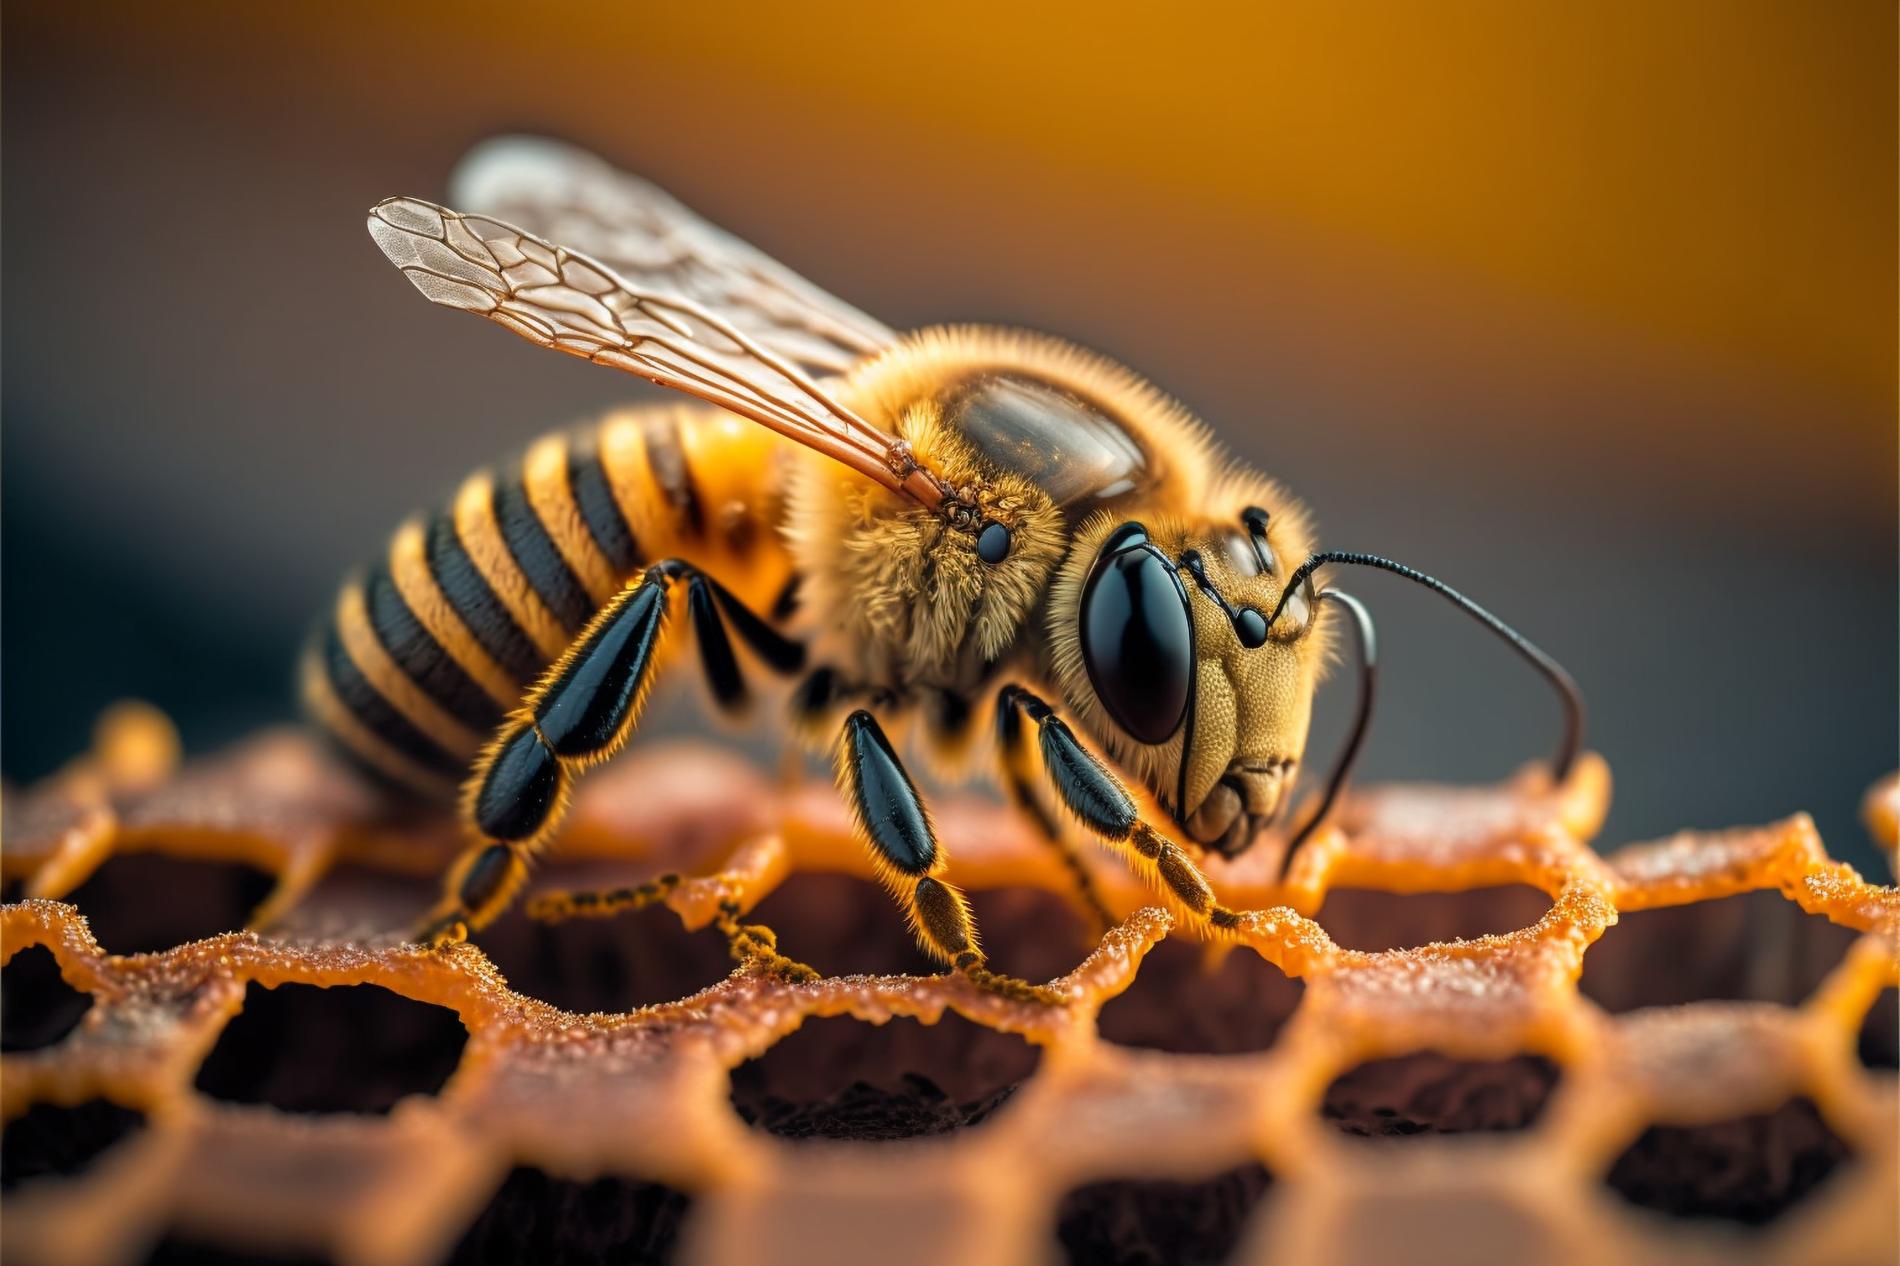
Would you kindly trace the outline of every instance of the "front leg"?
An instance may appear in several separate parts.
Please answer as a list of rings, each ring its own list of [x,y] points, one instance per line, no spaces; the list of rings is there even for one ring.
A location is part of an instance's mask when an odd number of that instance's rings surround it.
[[[1011,797],[1041,837],[1057,853],[1073,878],[1076,895],[1095,923],[1097,934],[1104,933],[1116,923],[1081,855],[1036,791],[1035,769],[1022,724],[1022,712],[1013,696],[1019,688],[1006,685],[998,695],[995,714],[997,747],[1003,781]]]
[[[788,671],[802,662],[802,648],[780,637],[710,578],[677,559],[654,564],[604,606],[509,715],[477,761],[463,789],[462,816],[469,833],[479,841],[463,853],[446,877],[444,895],[417,935],[429,943],[460,940],[504,911],[527,878],[529,863],[564,820],[573,781],[584,771],[613,757],[629,740],[649,689],[656,649],[665,630],[671,587],[683,578],[688,584],[688,611],[700,644],[702,665],[721,704],[742,704],[745,695],[725,628],[725,621],[773,668]]]
[[[859,709],[847,717],[839,749],[838,780],[860,833],[870,848],[879,877],[901,906],[923,952],[965,974],[977,985],[1016,1000],[1057,1006],[1063,999],[1054,991],[990,971],[981,949],[975,921],[961,892],[941,878],[948,865],[920,796],[880,725],[868,711]]]
[[[1202,926],[1218,933],[1230,931],[1238,925],[1239,914],[1217,902],[1211,884],[1186,851],[1140,818],[1133,798],[1110,770],[1082,746],[1068,726],[1044,701],[1020,686],[1005,685],[998,696],[998,709],[1019,712],[1037,725],[1040,753],[1047,775],[1061,801],[1087,829],[1118,851],[1136,874],[1179,905]]]

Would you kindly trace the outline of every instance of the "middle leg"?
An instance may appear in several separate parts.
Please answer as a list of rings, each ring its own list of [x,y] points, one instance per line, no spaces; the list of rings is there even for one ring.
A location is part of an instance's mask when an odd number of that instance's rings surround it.
[[[978,986],[1013,999],[1050,1005],[1062,1002],[1055,991],[989,970],[973,917],[962,893],[942,878],[948,862],[920,796],[880,725],[869,712],[859,708],[847,718],[839,749],[838,780],[862,837],[868,842],[879,877],[906,913],[911,928],[924,952],[969,977]]]

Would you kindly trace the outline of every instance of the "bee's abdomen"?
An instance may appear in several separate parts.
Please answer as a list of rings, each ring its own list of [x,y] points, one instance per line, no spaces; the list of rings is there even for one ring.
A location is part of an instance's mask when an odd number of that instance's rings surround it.
[[[451,794],[499,722],[602,604],[652,559],[675,556],[735,563],[730,530],[708,524],[707,495],[739,499],[741,511],[722,520],[754,523],[772,482],[752,427],[704,407],[627,410],[579,433],[545,436],[500,477],[481,471],[464,481],[446,508],[407,521],[394,535],[383,558],[346,582],[305,657],[301,683],[308,713],[354,760],[382,779],[428,794]]]

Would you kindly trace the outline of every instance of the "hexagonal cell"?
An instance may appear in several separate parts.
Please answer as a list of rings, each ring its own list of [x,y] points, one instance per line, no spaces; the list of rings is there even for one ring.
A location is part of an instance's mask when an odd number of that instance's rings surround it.
[[[660,904],[602,919],[574,919],[554,925],[527,918],[524,901],[519,903],[475,939],[517,991],[575,1012],[619,1012],[687,997],[724,979],[735,968],[724,938],[711,927],[690,933],[674,912]],[[599,890],[642,881],[651,874],[631,873],[624,866],[554,866],[538,873],[528,893],[557,889]]]
[[[1041,1052],[1018,1036],[998,1033],[948,1012],[933,1026],[903,1016],[875,1026],[848,1017],[812,1018],[760,1056],[732,1070],[732,1106],[748,1123],[781,1137],[886,1140],[945,1133],[981,1121],[995,1111],[1036,1068]]]
[[[1228,1260],[1272,1180],[1269,1170],[1257,1164],[1233,1168],[1200,1183],[1114,1180],[1078,1187],[1065,1194],[1057,1210],[1057,1236],[1067,1261],[1078,1266],[1141,1266],[1163,1262],[1178,1266],[1213,1266]]]
[[[1100,934],[1069,900],[1045,890],[1032,888],[1001,888],[966,892],[983,937],[983,946],[997,969],[1039,983],[1070,973],[1097,947]]]
[[[1559,1068],[1542,1056],[1522,1055],[1494,1061],[1456,1059],[1431,1050],[1398,1057],[1365,1062],[1345,1072],[1327,1088],[1321,1114],[1345,1133],[1366,1137],[1381,1137],[1526,1129],[1540,1116],[1561,1075]]]
[[[344,862],[329,868],[304,896],[265,930],[266,935],[296,940],[335,941],[372,938],[413,926],[440,895],[440,882],[434,875],[406,875],[373,870],[359,863]]]
[[[1337,943],[1346,949],[1375,952],[1511,932],[1529,926],[1549,911],[1553,900],[1546,894],[1527,885],[1513,884],[1448,893],[1396,893],[1370,889],[1342,888],[1329,891],[1317,919]]]
[[[902,914],[877,884],[854,876],[828,873],[792,874],[744,917],[747,922],[764,923],[778,934],[780,951],[828,975],[859,974],[929,974],[942,969],[920,951],[905,925]]]
[[[1858,1054],[1861,1062],[1866,1068],[1889,1070],[1900,1068],[1900,1007],[1897,1003],[1900,993],[1893,988],[1883,990],[1865,1017],[1857,1041]]]
[[[211,1097],[236,1103],[267,1104],[286,1111],[384,1113],[407,1094],[437,1094],[454,1071],[468,1036],[454,1010],[412,1000],[375,985],[319,987],[289,983],[270,990],[253,982],[247,987],[243,1010],[231,1020],[199,1070],[195,1087]]]
[[[665,1186],[608,1177],[585,1183],[554,1178],[537,1168],[515,1168],[456,1245],[445,1266],[496,1266],[529,1261],[554,1266],[587,1266],[601,1262],[654,1263],[670,1260],[682,1222],[692,1202],[686,1194]]]
[[[1233,1054],[1264,1050],[1271,1045],[1303,996],[1303,982],[1290,978],[1249,949],[1235,948],[1211,971],[1207,966],[1203,944],[1173,937],[1154,947],[1142,961],[1135,979],[1124,992],[1106,1002],[1097,1026],[1102,1037],[1117,1044],[1183,1054]]]
[[[1803,911],[1777,892],[1759,891],[1688,905],[1624,913],[1585,954],[1580,990],[1611,1012],[1708,1000],[1765,1001],[1790,1004],[1805,1000],[1839,962],[1860,934]]]
[[[153,952],[243,927],[277,882],[271,874],[240,863],[187,860],[153,852],[112,856],[66,898],[86,915],[95,937],[106,950],[121,954]]]
[[[804,873],[791,876],[745,917],[777,931],[781,950],[828,975],[867,974],[934,974],[944,970],[919,950],[902,914],[883,888],[868,880],[840,874]],[[1095,940],[1080,917],[1061,897],[1038,889],[1008,888],[966,892],[979,926],[985,950],[997,970],[1038,982],[1069,972],[1094,948]]]
[[[1796,1097],[1774,1111],[1695,1127],[1652,1126],[1618,1157],[1605,1180],[1609,1187],[1634,1205],[1679,1217],[1724,1219],[1757,1226],[1772,1221],[1820,1186],[1849,1155],[1849,1148],[1827,1126],[1810,1100]]]
[[[98,1155],[145,1126],[144,1115],[104,1099],[92,1099],[69,1109],[50,1104],[37,1104],[7,1124],[0,1138],[0,1190],[11,1190],[22,1182],[46,1176],[73,1176],[87,1169]]]
[[[45,1048],[65,1038],[78,1024],[93,1002],[90,995],[67,984],[60,972],[57,960],[48,948],[36,945],[20,949],[0,971],[0,1051],[13,1052]]]

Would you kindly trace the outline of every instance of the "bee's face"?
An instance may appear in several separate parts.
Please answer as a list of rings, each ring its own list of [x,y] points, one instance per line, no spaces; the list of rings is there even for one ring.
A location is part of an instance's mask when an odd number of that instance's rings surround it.
[[[1061,675],[1070,707],[1124,768],[1137,775],[1193,840],[1230,857],[1245,850],[1285,805],[1306,739],[1321,653],[1320,639],[1312,636],[1316,604],[1310,591],[1295,593],[1270,629],[1267,620],[1279,602],[1283,583],[1300,557],[1288,532],[1270,533],[1266,517],[1250,510],[1251,524],[1238,513],[1224,522],[1130,519],[1085,529],[1069,562],[1072,603],[1057,603],[1073,626],[1073,638],[1058,636],[1058,661],[1070,659]]]

